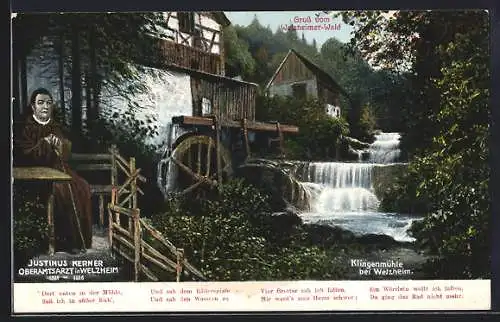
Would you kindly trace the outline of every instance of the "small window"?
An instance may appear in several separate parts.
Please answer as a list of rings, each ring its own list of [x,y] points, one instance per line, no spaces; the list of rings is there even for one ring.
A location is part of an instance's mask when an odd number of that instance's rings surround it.
[[[212,113],[212,109],[211,102],[210,100],[204,97],[203,96],[201,104],[202,108],[202,116],[210,115]]]
[[[306,98],[306,84],[304,83],[298,83],[300,84],[296,84],[292,85],[293,97],[297,99],[302,99]]]
[[[179,26],[179,30],[184,33],[186,33],[193,34],[195,30],[194,16],[194,12],[178,12],[177,17],[178,15]]]
[[[333,115],[333,111],[334,107],[330,104],[326,104],[326,109],[325,109],[327,114],[329,115]]]

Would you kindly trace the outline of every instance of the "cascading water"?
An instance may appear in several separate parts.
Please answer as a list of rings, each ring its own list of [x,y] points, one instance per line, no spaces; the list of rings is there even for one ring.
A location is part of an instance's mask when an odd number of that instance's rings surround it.
[[[157,183],[164,195],[167,196],[171,192],[175,191],[176,186],[177,174],[177,168],[174,163],[169,160],[173,152],[171,148],[177,139],[187,131],[183,130],[178,124],[174,124],[170,122],[168,125],[168,135],[167,139],[166,148],[163,154],[162,159],[158,162],[157,177]]]
[[[373,163],[385,164],[389,163],[394,162],[398,159],[400,155],[400,151],[399,147],[401,135],[398,133],[380,133],[375,135],[375,141],[371,145],[369,149],[370,156],[369,161]]]
[[[400,214],[383,213],[378,211],[380,202],[374,192],[373,181],[374,168],[389,166],[396,161],[399,156],[399,133],[379,133],[369,150],[370,154],[369,162],[312,162],[304,165],[301,172],[296,174],[311,197],[310,211],[300,215],[306,223],[324,223],[339,226],[359,235],[370,234],[388,235],[399,241],[413,241],[407,232],[414,218]]]

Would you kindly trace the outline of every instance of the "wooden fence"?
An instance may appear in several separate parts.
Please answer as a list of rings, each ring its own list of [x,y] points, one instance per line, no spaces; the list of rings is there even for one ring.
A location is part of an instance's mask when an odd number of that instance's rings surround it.
[[[133,280],[138,281],[144,279],[155,281],[164,280],[164,276],[175,274],[176,281],[180,283],[182,274],[197,280],[205,280],[203,274],[190,264],[184,256],[184,250],[176,247],[158,231],[148,223],[146,219],[142,218],[137,202],[137,194],[143,192],[138,186],[138,181],[145,182],[145,178],[140,175],[140,169],[136,168],[135,158],[131,157],[128,161],[119,154],[116,148],[110,149],[114,171],[122,170],[126,177],[123,184],[115,183],[112,188],[110,201],[108,205],[108,235],[110,247],[112,251],[131,263],[133,267]]]

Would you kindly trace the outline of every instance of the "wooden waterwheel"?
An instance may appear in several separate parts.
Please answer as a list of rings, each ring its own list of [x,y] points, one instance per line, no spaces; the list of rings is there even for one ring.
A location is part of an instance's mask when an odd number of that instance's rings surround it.
[[[211,187],[216,187],[218,178],[224,181],[232,174],[231,154],[219,143],[220,167],[217,163],[217,147],[216,142],[212,137],[204,135],[194,135],[186,138],[176,145],[171,155],[171,160],[178,168],[177,187],[184,193],[190,192],[203,185]],[[221,172],[219,177],[218,171]]]

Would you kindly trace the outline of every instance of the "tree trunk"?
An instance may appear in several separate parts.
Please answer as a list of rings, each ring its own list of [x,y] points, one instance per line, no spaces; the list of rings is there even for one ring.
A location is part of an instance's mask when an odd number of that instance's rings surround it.
[[[19,75],[20,79],[19,88],[19,100],[20,114],[23,114],[27,112],[26,109],[29,109],[29,103],[30,105],[27,89],[27,71],[26,56],[23,54],[21,58],[19,60]]]
[[[61,114],[62,121],[66,126],[66,118],[65,97],[65,93],[64,66],[64,48],[65,40],[64,33],[65,32],[61,31],[60,36],[60,40],[58,60],[59,85],[60,99],[60,106],[59,106]]]
[[[82,129],[82,95],[81,72],[81,59],[80,55],[79,28],[78,24],[74,24],[72,27],[72,46],[71,50],[72,64],[72,80],[71,84],[72,92],[72,102],[71,106],[72,110],[72,124],[71,129],[72,135],[73,145],[77,150],[79,146],[78,141],[80,141]]]
[[[88,81],[87,86],[87,124],[90,135],[94,132],[96,126],[94,126],[98,116],[98,109],[97,102],[98,104],[97,89],[97,75],[95,39],[95,33],[93,28],[91,26],[89,33],[89,48],[90,62],[89,71],[87,75],[87,79]]]

